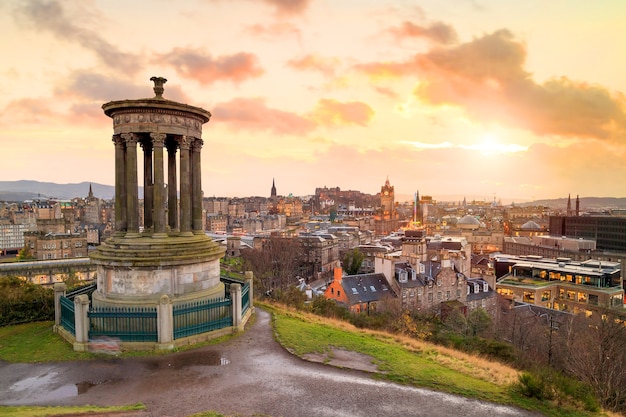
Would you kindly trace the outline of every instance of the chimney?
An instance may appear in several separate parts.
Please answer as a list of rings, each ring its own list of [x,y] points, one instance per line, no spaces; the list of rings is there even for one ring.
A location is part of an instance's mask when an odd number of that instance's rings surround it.
[[[341,283],[342,279],[343,272],[341,267],[335,267],[334,270],[334,275],[333,279],[339,283]]]

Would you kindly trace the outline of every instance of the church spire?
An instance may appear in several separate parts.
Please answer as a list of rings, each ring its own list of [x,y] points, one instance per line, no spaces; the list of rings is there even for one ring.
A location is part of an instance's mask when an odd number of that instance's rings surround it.
[[[567,205],[566,214],[567,216],[571,216],[572,215],[571,198],[571,194],[568,194],[568,198]]]
[[[277,193],[275,184],[275,180],[273,177],[273,180],[271,190],[271,198],[273,198],[277,197]]]

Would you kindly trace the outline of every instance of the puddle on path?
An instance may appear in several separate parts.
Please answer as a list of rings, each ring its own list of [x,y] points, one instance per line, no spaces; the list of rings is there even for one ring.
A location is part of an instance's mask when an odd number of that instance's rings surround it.
[[[192,366],[223,366],[232,363],[229,359],[225,358],[218,352],[185,352],[166,358],[153,359],[147,362],[148,366],[153,369],[160,369],[164,368],[175,369],[180,369]]]

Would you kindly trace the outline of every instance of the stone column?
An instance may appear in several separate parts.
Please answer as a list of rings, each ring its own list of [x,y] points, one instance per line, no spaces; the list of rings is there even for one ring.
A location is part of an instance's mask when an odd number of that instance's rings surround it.
[[[145,232],[149,232],[153,225],[153,212],[154,208],[153,195],[153,159],[152,154],[153,148],[152,144],[149,140],[145,140],[140,143],[144,153],[144,229]]]
[[[85,294],[76,296],[74,299],[75,317],[75,342],[73,348],[76,351],[84,351],[88,350],[89,336],[88,338],[89,326],[88,312],[89,304],[89,297]]]
[[[194,234],[204,234],[202,218],[202,198],[201,175],[201,150],[203,143],[202,139],[196,138],[192,144],[191,162],[192,168],[192,226]]]
[[[250,309],[253,314],[254,312],[254,306],[253,301],[254,297],[253,286],[254,276],[253,271],[245,271],[245,279],[246,281],[249,285],[249,309]]]
[[[164,200],[164,171],[163,150],[166,134],[160,133],[151,133],[152,142],[154,151],[154,178],[153,201],[153,207],[154,213],[153,217],[154,231],[154,237],[165,237],[165,223]]]
[[[54,300],[55,322],[55,329],[61,325],[61,311],[60,298],[66,294],[67,287],[65,283],[55,283],[53,287],[54,293]]]
[[[233,328],[238,331],[243,330],[242,317],[242,302],[241,297],[242,293],[240,284],[232,283],[230,285],[230,293],[232,304],[232,310]]]
[[[168,155],[168,225],[172,231],[178,229],[178,195],[177,172],[176,156],[177,144],[174,140],[168,143],[167,147]]]
[[[157,309],[157,328],[159,349],[168,350],[173,349],[173,306],[170,298],[166,295],[161,295]]]
[[[138,200],[137,165],[137,149],[138,135],[131,133],[126,134],[121,134],[121,136],[126,142],[126,178],[125,182],[126,192],[126,202],[127,208],[126,212],[127,222],[127,232],[126,237],[138,237]]]
[[[113,135],[113,141],[115,145],[115,232],[121,235],[125,232],[127,227],[126,210],[126,194],[125,179],[126,175],[125,170],[125,140],[119,135]]]
[[[181,235],[186,236],[192,236],[191,227],[191,199],[192,195],[190,161],[190,147],[192,138],[183,134],[179,139],[180,157],[180,224]]]

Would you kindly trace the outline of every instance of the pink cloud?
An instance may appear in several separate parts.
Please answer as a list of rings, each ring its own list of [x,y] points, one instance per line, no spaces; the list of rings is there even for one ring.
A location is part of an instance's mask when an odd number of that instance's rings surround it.
[[[185,48],[178,47],[167,53],[159,56],[153,61],[161,63],[169,63],[180,75],[190,79],[194,79],[202,84],[209,85],[219,81],[229,81],[237,83],[260,76],[265,72],[260,66],[256,55],[249,53],[241,52],[225,56],[213,57],[201,49]]]
[[[257,130],[268,131],[278,134],[293,135],[299,135],[306,134],[314,130],[315,126],[313,122],[294,113],[287,112],[280,110],[269,108],[261,98],[237,98],[227,102],[219,103],[211,109],[214,123],[227,123],[230,128],[237,130],[246,130],[253,131]]]

